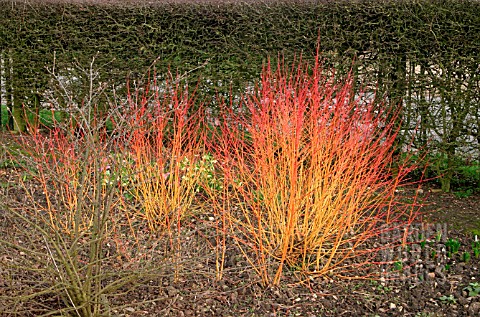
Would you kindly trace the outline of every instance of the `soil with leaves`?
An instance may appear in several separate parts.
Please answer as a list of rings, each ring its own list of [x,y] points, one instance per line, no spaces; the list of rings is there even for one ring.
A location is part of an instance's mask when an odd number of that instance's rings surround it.
[[[297,274],[294,267],[286,273],[279,287],[263,287],[257,275],[233,245],[226,250],[224,268],[221,279],[218,275],[216,256],[212,249],[216,242],[214,237],[209,236],[211,219],[204,216],[191,218],[190,225],[184,231],[181,261],[174,270],[165,259],[157,264],[161,268],[156,274],[148,276],[133,288],[128,288],[109,299],[114,307],[108,314],[112,316],[479,316],[480,310],[480,237],[476,236],[480,227],[480,196],[458,197],[425,187],[420,195],[423,205],[424,221],[412,225],[412,230],[417,230],[416,239],[401,250],[393,250],[385,256],[399,260],[390,265],[372,265],[372,270],[385,270],[383,277],[375,279],[339,279],[334,276],[318,278],[303,278]],[[0,250],[0,316],[35,316],[37,311],[60,308],[64,304],[60,298],[46,293],[35,298],[35,301],[14,301],[15,296],[29,287],[33,289],[48,288],[49,282],[40,273],[36,275],[29,271],[22,272],[21,267],[33,263],[24,252],[18,249],[6,248],[3,243]],[[48,246],[34,232],[29,236],[25,235],[25,229],[5,211],[0,212],[0,236],[4,239],[28,247],[37,243],[36,249],[48,253]],[[19,206],[25,202],[25,189],[18,185],[25,173],[6,164],[0,170],[1,199],[10,201]],[[129,261],[125,259],[114,262],[106,271],[128,269]],[[405,188],[398,192],[407,198],[415,196],[415,189]],[[21,182],[36,186],[34,182]],[[114,247],[106,252],[115,252]],[[121,262],[125,267],[117,267]]]

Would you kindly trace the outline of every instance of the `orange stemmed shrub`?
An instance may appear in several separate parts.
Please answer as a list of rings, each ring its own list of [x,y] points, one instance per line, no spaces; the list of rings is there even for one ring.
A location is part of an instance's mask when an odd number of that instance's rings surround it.
[[[128,105],[130,110],[127,118],[128,128],[131,133],[126,137],[125,152],[130,153],[134,163],[132,168],[134,195],[139,202],[141,207],[137,210],[141,217],[146,220],[150,229],[156,231],[172,233],[172,230],[178,229],[182,220],[195,212],[194,200],[199,189],[202,175],[198,168],[201,164],[203,149],[203,139],[201,129],[201,115],[193,109],[196,101],[194,93],[180,87],[179,81],[171,81],[165,83],[165,87],[151,92],[147,89],[142,93],[129,94]],[[153,82],[153,86],[158,88],[157,84]]]
[[[217,156],[223,167],[226,195],[233,205],[227,213],[228,221],[242,251],[266,284],[278,284],[285,266],[303,273],[319,275],[327,274],[346,275],[351,268],[370,263],[367,256],[380,248],[371,249],[367,242],[396,227],[408,224],[414,217],[412,205],[402,205],[395,196],[395,190],[403,181],[408,171],[402,167],[393,176],[389,168],[393,162],[394,142],[397,132],[394,127],[395,114],[383,112],[362,93],[354,94],[352,76],[339,81],[324,72],[318,58],[312,68],[302,63],[289,69],[280,63],[275,70],[269,65],[264,69],[261,82],[252,95],[245,96],[239,111],[230,110],[225,115],[223,125],[216,141]]]

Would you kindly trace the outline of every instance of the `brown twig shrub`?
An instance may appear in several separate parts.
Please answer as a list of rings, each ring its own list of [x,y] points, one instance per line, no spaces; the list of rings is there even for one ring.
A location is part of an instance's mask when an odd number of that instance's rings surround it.
[[[19,179],[18,187],[25,194],[16,204],[0,202],[14,225],[14,237],[5,237],[0,240],[0,244],[7,249],[12,256],[12,262],[6,263],[5,270],[10,272],[6,296],[2,296],[2,302],[8,303],[6,312],[12,315],[31,316],[67,315],[83,317],[113,315],[112,309],[121,310],[125,303],[118,304],[118,297],[137,287],[152,276],[161,276],[163,259],[151,248],[141,248],[127,235],[133,227],[121,208],[124,199],[121,176],[124,172],[123,154],[118,152],[117,139],[108,135],[106,123],[110,118],[92,108],[79,108],[72,118],[44,133],[32,127],[30,136],[19,136],[14,156],[24,177]]]

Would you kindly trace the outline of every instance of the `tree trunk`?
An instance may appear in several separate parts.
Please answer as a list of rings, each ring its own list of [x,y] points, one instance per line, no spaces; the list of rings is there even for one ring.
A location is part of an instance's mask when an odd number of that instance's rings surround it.
[[[12,115],[14,123],[14,124],[13,130],[16,132],[21,133],[26,131],[26,124],[23,107],[22,98],[23,97],[19,96],[14,90],[14,94],[13,108]]]
[[[12,112],[13,114],[13,67],[12,50],[10,49],[7,54],[6,59],[5,75],[6,83],[6,95],[7,117],[7,127],[9,130],[13,130],[14,122]]]
[[[3,73],[4,65],[4,60],[3,62],[4,55],[3,51],[4,50],[0,51],[0,130],[4,129],[3,128],[3,116],[2,118],[3,110],[3,97],[2,99],[3,93],[2,95],[3,89],[3,84],[4,84],[3,80],[3,76],[4,72]]]

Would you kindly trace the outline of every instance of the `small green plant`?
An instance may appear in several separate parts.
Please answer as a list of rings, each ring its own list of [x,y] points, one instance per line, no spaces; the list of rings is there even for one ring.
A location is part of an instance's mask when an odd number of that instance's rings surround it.
[[[472,196],[473,192],[474,192],[473,189],[469,188],[469,189],[457,191],[454,192],[454,195],[458,198],[467,198],[471,196]]]
[[[466,263],[468,263],[469,262],[471,258],[471,254],[468,252],[464,252],[462,255],[462,261]]]
[[[201,159],[192,164],[186,156],[181,163],[181,170],[187,172],[193,168],[193,171],[200,174],[198,179],[199,183],[195,187],[195,192],[205,191],[205,186],[207,186],[209,190],[219,191],[223,189],[223,184],[221,180],[217,177],[216,170],[216,165],[218,162],[211,153],[207,153],[202,155]]]
[[[7,159],[0,161],[0,169],[4,169],[20,167],[21,165],[17,162],[11,159]]]
[[[480,283],[476,282],[472,283],[471,283],[466,287],[463,289],[468,293],[468,297],[470,297],[470,298],[478,296],[480,293]]]
[[[473,162],[463,164],[459,167],[457,172],[459,175],[459,180],[462,181],[461,186],[462,189],[466,189],[471,191],[472,193],[476,190],[480,190],[480,162]]]
[[[380,284],[379,284],[377,288],[381,293],[390,293],[393,289],[390,287]]]
[[[394,263],[394,271],[402,271],[403,269],[403,263],[401,261],[397,261],[395,262]]]
[[[478,238],[476,234],[474,240],[472,243],[472,251],[475,258],[478,258],[480,255],[480,240],[479,242]]]
[[[382,283],[380,283],[376,280],[372,280],[371,282],[370,280],[370,285],[371,285],[373,289],[375,289],[380,292],[383,293],[388,293],[392,291],[393,290],[391,287],[387,286]]]
[[[422,250],[425,249],[426,244],[427,244],[426,240],[424,240],[420,242],[420,245]]]
[[[447,256],[450,257],[458,252],[461,245],[461,243],[456,239],[449,238],[446,242],[445,244],[447,249]]]
[[[439,300],[443,302],[443,303],[450,304],[456,304],[457,301],[455,297],[452,294],[448,296],[445,295],[440,297]]]
[[[480,256],[480,249],[477,248],[473,250],[474,254],[474,257],[477,258]]]
[[[466,198],[479,191],[480,189],[480,162],[462,158],[460,157],[449,157],[443,154],[437,154],[433,155],[427,155],[422,163],[427,162],[423,174],[417,171],[411,175],[413,178],[420,179],[423,177],[435,180],[432,182],[434,182],[441,186],[442,190],[448,192],[453,192],[458,198]]]
[[[418,236],[418,240],[422,250],[424,249],[427,243],[427,241],[424,235],[420,233]]]
[[[101,182],[104,187],[111,187],[113,186],[121,192],[126,200],[131,200],[135,198],[134,189],[135,179],[135,175],[136,174],[132,173],[135,162],[129,155],[117,154],[111,154],[108,158],[104,160],[101,169]],[[112,165],[118,166],[113,170]]]
[[[431,317],[436,316],[432,313],[426,312],[420,312],[416,314],[415,313],[415,317]]]

